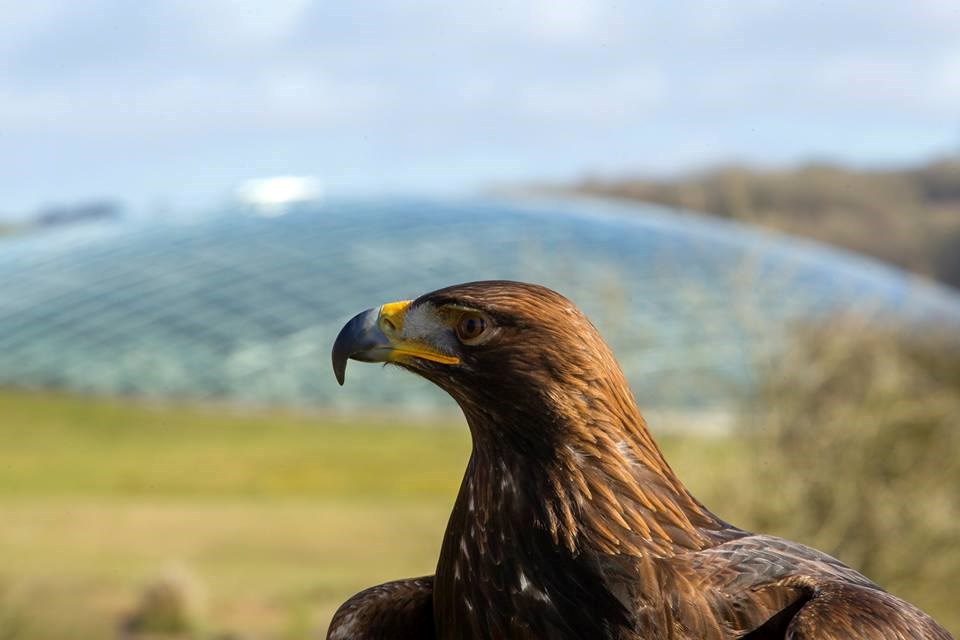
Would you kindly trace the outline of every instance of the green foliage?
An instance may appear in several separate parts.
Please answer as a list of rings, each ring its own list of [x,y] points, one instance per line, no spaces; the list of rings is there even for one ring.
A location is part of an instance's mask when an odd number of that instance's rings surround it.
[[[777,370],[768,372],[766,383],[752,403],[754,413],[750,422],[757,437],[752,475],[756,484],[741,497],[754,527],[816,546],[854,566],[892,592],[910,599],[956,630],[960,621],[950,583],[960,570],[960,347],[955,336],[930,334],[912,337],[847,320],[803,331]]]

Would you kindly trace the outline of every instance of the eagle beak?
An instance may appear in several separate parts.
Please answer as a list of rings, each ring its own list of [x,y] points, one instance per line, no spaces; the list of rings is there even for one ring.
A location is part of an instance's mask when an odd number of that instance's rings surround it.
[[[401,301],[382,305],[377,308],[369,309],[353,317],[341,330],[334,343],[332,351],[332,364],[337,381],[340,385],[344,384],[346,367],[348,359],[366,362],[393,362],[413,358],[417,358],[447,364],[459,364],[458,357],[442,353],[419,341],[405,339],[403,335],[404,320],[411,301]]]

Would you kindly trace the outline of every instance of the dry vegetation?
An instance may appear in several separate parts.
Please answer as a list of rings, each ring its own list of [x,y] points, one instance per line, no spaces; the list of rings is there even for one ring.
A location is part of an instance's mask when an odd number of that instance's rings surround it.
[[[637,178],[606,179],[592,178],[582,181],[574,190],[585,193],[639,200],[684,208],[771,228],[847,248],[960,287],[960,159],[933,162],[917,169],[860,171],[824,164],[813,164],[786,171],[766,171],[733,165],[677,179],[660,181]]]
[[[960,343],[954,335],[911,335],[875,328],[850,319],[803,331],[751,403],[748,423],[754,435],[752,479],[736,508],[754,528],[800,540],[827,551],[854,566],[892,592],[907,597],[934,614],[956,632],[960,626],[957,596],[949,585],[960,570]]]

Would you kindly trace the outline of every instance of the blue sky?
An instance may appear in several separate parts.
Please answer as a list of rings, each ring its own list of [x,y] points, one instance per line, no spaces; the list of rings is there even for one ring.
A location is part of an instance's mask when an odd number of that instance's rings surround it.
[[[960,2],[949,0],[797,2],[767,0],[646,2],[602,0],[422,1],[311,2],[307,0],[33,0],[0,2],[0,213],[17,215],[47,204],[104,196],[118,198],[133,206],[197,206],[217,201],[245,179],[280,174],[317,175],[331,191],[468,191],[488,184],[536,179],[565,180],[588,174],[669,174],[726,160],[781,164],[812,158],[831,158],[862,164],[895,164],[960,150]]]

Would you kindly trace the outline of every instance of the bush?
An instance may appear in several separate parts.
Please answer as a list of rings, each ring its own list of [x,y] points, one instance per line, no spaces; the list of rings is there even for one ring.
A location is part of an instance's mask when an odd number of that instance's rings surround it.
[[[169,636],[180,638],[188,638],[197,635],[200,629],[205,598],[202,588],[196,579],[184,569],[176,568],[163,573],[144,587],[136,610],[121,623],[121,637],[126,638]]]
[[[753,399],[750,417],[756,450],[753,477],[760,479],[740,499],[754,529],[798,540],[824,550],[855,567],[887,589],[921,606],[956,631],[960,623],[951,586],[960,569],[960,352],[956,336],[927,334],[918,337],[847,320],[799,332],[796,342]]]

